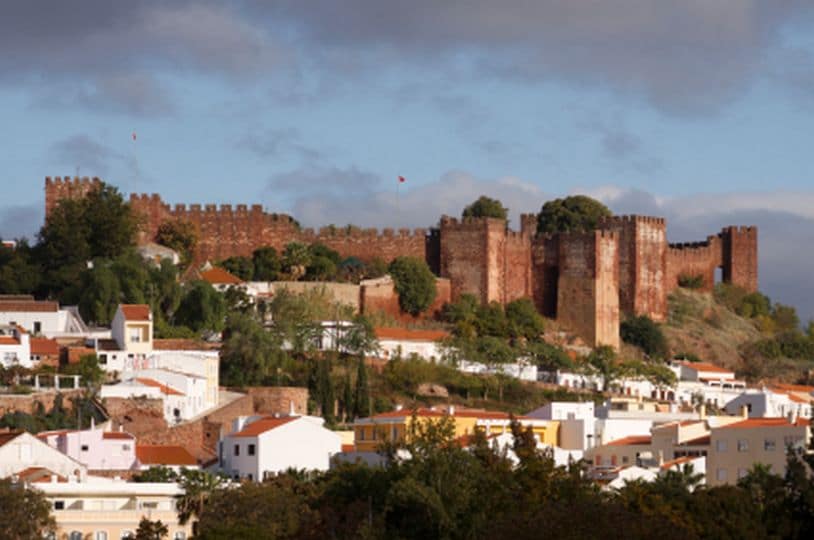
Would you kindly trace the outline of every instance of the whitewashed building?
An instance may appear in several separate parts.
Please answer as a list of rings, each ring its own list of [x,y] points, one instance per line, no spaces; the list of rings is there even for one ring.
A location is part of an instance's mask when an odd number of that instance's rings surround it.
[[[232,434],[219,441],[219,466],[221,471],[234,478],[262,481],[267,476],[282,472],[290,468],[325,471],[329,469],[332,457],[341,451],[341,437],[336,433],[323,427],[324,422],[322,418],[307,416],[289,416],[283,417],[256,416],[238,418],[235,422]]]

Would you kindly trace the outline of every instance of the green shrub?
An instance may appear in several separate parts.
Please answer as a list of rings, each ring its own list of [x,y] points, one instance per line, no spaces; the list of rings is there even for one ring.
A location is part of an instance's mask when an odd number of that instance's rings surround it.
[[[416,316],[431,306],[437,294],[435,277],[432,273],[424,260],[415,257],[403,256],[395,259],[390,265],[388,270],[394,281],[399,297],[399,304],[402,311]]]
[[[623,322],[620,327],[620,336],[624,342],[640,347],[645,353],[654,358],[665,358],[668,353],[668,348],[666,339],[660,327],[648,317],[643,315],[631,318]]]
[[[701,288],[704,284],[704,280],[702,275],[698,274],[693,275],[687,274],[681,274],[678,278],[678,283],[680,287],[690,289],[697,289]]]

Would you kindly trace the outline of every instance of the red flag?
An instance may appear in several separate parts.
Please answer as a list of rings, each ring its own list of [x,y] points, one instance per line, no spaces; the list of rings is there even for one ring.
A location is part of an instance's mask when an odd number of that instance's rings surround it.
[[[399,183],[403,183],[407,181],[406,180],[403,176],[399,176],[398,179]]]
[[[135,141],[136,141],[137,137],[135,130],[132,134],[132,140]]]

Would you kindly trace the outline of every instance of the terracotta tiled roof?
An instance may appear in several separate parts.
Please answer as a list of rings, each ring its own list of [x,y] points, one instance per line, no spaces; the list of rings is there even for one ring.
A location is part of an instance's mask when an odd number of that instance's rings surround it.
[[[665,462],[659,467],[663,470],[667,470],[675,466],[690,462],[698,458],[693,456],[685,456]]]
[[[341,451],[344,452],[354,452],[355,450],[355,445],[351,444],[342,444],[341,447]]]
[[[442,330],[417,330],[389,327],[378,327],[374,329],[377,339],[384,339],[408,341],[439,341],[448,338],[450,334]]]
[[[17,431],[11,431],[13,432],[0,433],[0,448],[4,445],[18,437],[23,432]]]
[[[58,481],[63,483],[68,481],[65,477],[56,474],[52,471],[44,467],[29,467],[14,474],[23,482],[50,482],[52,476],[57,476]]]
[[[146,386],[155,387],[160,389],[162,394],[171,395],[184,396],[185,394],[166,385],[160,382],[153,379],[147,378],[135,378],[135,380],[141,384]]]
[[[219,345],[193,339],[153,339],[153,350],[172,350],[179,351],[183,350],[188,351],[211,350],[218,348]]]
[[[299,418],[300,417],[283,417],[279,418],[267,417],[268,418],[259,419],[244,427],[244,429],[231,435],[234,437],[254,437],[271,430],[286,424]]]
[[[32,337],[30,340],[30,350],[31,354],[40,355],[59,355],[59,346],[56,340],[52,339]]]
[[[132,434],[124,432],[103,432],[103,439],[131,440],[136,438]]]
[[[52,301],[0,301],[0,312],[57,312],[59,309],[59,303]]]
[[[20,344],[20,340],[14,337],[6,336],[0,336],[0,345],[18,345]]]
[[[786,393],[786,394],[790,400],[791,401],[797,403],[809,403],[811,400],[799,397],[793,393]]]
[[[395,410],[377,414],[370,417],[372,419],[379,419],[396,418],[411,417],[414,413],[419,417],[441,417],[445,414],[441,411],[424,408],[419,408],[414,411],[410,409]]]
[[[679,444],[679,446],[707,446],[710,444],[711,438],[708,434],[694,439],[687,440]]]
[[[101,351],[118,351],[119,347],[118,343],[113,339],[99,339],[96,341],[97,345],[97,349]]]
[[[201,279],[213,285],[235,285],[243,283],[240,279],[222,268],[218,267],[212,267],[211,269],[204,271],[200,274]]]
[[[476,409],[456,408],[450,416],[465,418],[473,418],[489,420],[510,420],[509,413]],[[406,409],[389,411],[375,415],[369,418],[377,419],[411,417],[414,411],[410,409]],[[417,408],[415,412],[418,417],[442,417],[449,412],[439,409]],[[521,416],[515,416],[517,420],[528,419],[528,417]]]
[[[776,383],[771,387],[787,392],[810,393],[814,392],[814,386],[804,385],[790,384],[780,383]]]
[[[124,316],[125,320],[130,321],[147,321],[151,320],[151,311],[149,305],[137,304],[123,304],[119,306]]]
[[[697,371],[708,372],[729,373],[733,373],[732,370],[722,368],[713,364],[702,362],[680,362],[680,364],[686,367],[693,369]]]
[[[619,446],[642,445],[650,445],[652,441],[652,436],[629,436],[621,439],[614,440],[607,443],[606,442],[606,446]]]
[[[185,448],[181,446],[159,445],[136,445],[136,458],[144,465],[197,465],[197,462],[193,455]]]
[[[765,418],[751,418],[719,427],[719,429],[745,429],[767,427],[788,427],[806,425],[810,422],[801,418],[802,422],[798,421],[793,424],[783,417],[769,417]]]

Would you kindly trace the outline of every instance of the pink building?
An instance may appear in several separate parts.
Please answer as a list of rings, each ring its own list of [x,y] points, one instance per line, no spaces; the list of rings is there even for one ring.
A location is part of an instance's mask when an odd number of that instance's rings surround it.
[[[113,432],[92,428],[83,431],[65,430],[44,432],[37,435],[41,440],[84,465],[91,471],[114,470],[129,470],[134,468],[136,464],[136,439],[132,434],[124,432]]]

